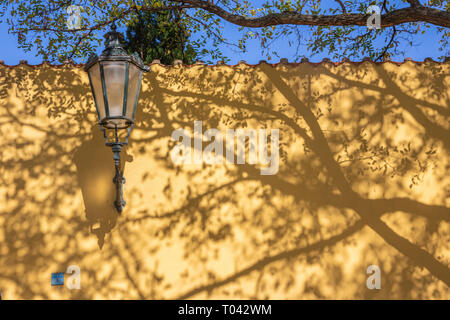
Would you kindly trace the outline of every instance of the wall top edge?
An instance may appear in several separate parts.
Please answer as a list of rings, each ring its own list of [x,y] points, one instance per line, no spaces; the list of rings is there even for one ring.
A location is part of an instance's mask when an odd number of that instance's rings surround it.
[[[387,63],[391,63],[397,65],[401,65],[407,62],[411,62],[418,64],[431,63],[442,64],[450,62],[450,57],[446,57],[443,61],[436,61],[431,58],[425,58],[424,61],[416,61],[410,58],[405,58],[404,61],[397,61],[387,60],[378,62],[373,61],[368,58],[365,58],[360,61],[352,61],[348,59],[343,59],[343,60],[334,62],[327,58],[325,58],[319,62],[310,62],[306,57],[299,62],[289,62],[288,59],[282,58],[278,63],[270,63],[264,60],[259,61],[257,64],[250,64],[241,60],[237,64],[231,65],[220,62],[213,64],[207,64],[201,61],[188,65],[183,63],[179,60],[175,60],[173,64],[169,65],[162,64],[159,60],[155,60],[151,63],[146,65],[160,65],[164,67],[172,67],[181,65],[185,67],[203,66],[210,67],[223,66],[232,67],[236,67],[240,65],[244,65],[252,67],[256,67],[262,64],[270,65],[275,67],[279,65],[297,66],[303,64],[309,64],[315,66],[327,64],[337,66],[348,63],[349,64],[358,65],[367,62],[377,65]],[[59,68],[68,66],[80,68],[84,67],[84,64],[77,64],[71,61],[59,64],[52,64],[45,61],[39,64],[34,64],[36,65],[29,64],[27,60],[22,60],[16,65],[6,65],[3,60],[0,60],[0,66],[12,68],[24,65],[31,67],[49,66],[50,67]]]

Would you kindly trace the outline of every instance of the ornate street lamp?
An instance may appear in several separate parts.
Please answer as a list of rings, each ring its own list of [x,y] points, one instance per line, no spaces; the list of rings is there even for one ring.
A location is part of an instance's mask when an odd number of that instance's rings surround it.
[[[88,75],[97,111],[100,128],[103,131],[106,145],[112,147],[113,157],[115,164],[115,176],[112,181],[116,186],[116,195],[115,206],[120,215],[125,204],[123,197],[123,184],[125,180],[123,176],[123,170],[120,163],[120,153],[123,146],[127,144],[129,135],[134,125],[134,121],[143,72],[149,71],[149,67],[144,64],[137,53],[130,55],[129,56],[122,46],[123,34],[116,32],[116,27],[113,23],[111,31],[104,35],[106,39],[105,43],[106,47],[100,56],[93,55],[88,60],[84,68]]]

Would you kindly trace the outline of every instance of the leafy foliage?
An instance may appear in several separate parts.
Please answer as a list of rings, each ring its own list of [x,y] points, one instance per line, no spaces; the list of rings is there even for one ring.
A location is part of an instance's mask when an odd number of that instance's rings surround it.
[[[158,59],[164,64],[172,64],[175,59],[181,60],[186,64],[192,64],[196,61],[197,53],[189,41],[190,32],[187,30],[185,18],[181,11],[168,11],[156,12],[138,11],[136,14],[137,19],[129,22],[127,26],[126,36],[127,40],[126,47],[130,53],[134,52],[138,52],[145,63],[151,63],[154,59]]]
[[[421,12],[429,12],[417,18],[410,18],[417,1],[405,0],[385,0],[381,2],[363,0],[343,1],[302,0],[265,0],[259,1],[213,0],[119,0],[115,1],[105,0],[92,1],[82,0],[69,1],[65,0],[0,0],[0,16],[9,26],[9,31],[17,35],[19,46],[27,50],[35,49],[45,60],[83,59],[101,46],[102,36],[112,22],[123,27],[136,28],[130,32],[145,32],[138,27],[139,20],[160,13],[153,23],[157,30],[146,30],[150,45],[160,31],[160,45],[174,48],[171,56],[189,60],[193,51],[198,52],[198,58],[214,60],[228,60],[224,53],[224,45],[240,52],[246,52],[250,45],[254,51],[258,47],[269,60],[280,56],[280,46],[287,44],[295,50],[294,59],[322,54],[326,54],[335,59],[346,57],[360,59],[366,56],[380,61],[395,55],[404,55],[406,49],[420,44],[420,34],[429,34],[436,38],[443,57],[448,55],[449,21],[450,3],[444,0],[419,1]],[[374,3],[380,7],[382,15],[390,14],[393,22],[379,29],[368,29],[363,22],[368,19],[367,8]],[[81,28],[69,30],[66,23],[68,16],[67,9],[71,4],[83,7]],[[159,49],[150,49],[145,53],[152,57],[160,55]],[[232,36],[226,31],[236,27],[239,31],[239,37]],[[179,19],[179,23],[169,27],[165,22]],[[444,22],[437,23],[431,18],[433,14]],[[294,15],[291,20],[283,22],[281,18]],[[322,17],[329,18],[334,22],[323,23]],[[130,47],[137,47],[136,43],[130,37]],[[254,26],[255,21],[261,21],[262,25]],[[396,19],[400,11],[403,17]],[[162,57],[163,61],[173,57]],[[354,24],[352,19],[360,19]]]

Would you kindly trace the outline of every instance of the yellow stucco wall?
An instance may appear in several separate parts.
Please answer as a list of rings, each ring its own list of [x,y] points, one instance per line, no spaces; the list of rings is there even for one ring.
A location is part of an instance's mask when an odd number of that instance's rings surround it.
[[[122,215],[118,216],[113,207],[114,193],[112,152],[105,144],[98,126],[88,79],[82,68],[75,66],[0,66],[0,289],[4,299],[129,299],[220,298],[293,299],[337,298],[386,299],[408,298],[449,299],[450,218],[450,63],[408,61],[399,65],[393,63],[323,64],[208,66],[163,66],[154,64],[144,78],[134,129],[126,153],[124,196],[127,204]],[[203,120],[203,128],[278,128],[280,132],[280,171],[274,176],[260,176],[257,165],[174,165],[169,155],[171,132],[177,128],[193,129],[194,120]],[[81,267],[81,290],[50,286],[50,273],[65,271],[70,264]],[[366,286],[368,265],[378,265],[381,270],[381,290],[369,290]]]

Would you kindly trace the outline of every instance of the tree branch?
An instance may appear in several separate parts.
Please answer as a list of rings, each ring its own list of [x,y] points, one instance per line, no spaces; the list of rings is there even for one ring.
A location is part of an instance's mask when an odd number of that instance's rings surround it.
[[[397,27],[393,26],[393,30],[391,38],[387,45],[385,47],[383,51],[374,61],[377,61],[381,59],[385,60],[385,56],[390,47],[394,40],[395,36],[397,32],[396,28]]]
[[[342,11],[345,15],[347,13],[346,10],[345,6],[344,5],[341,0],[334,0],[339,3],[342,9]]]
[[[290,24],[295,25],[326,26],[366,26],[367,22],[368,14],[350,14],[328,15],[307,15],[292,11],[268,14],[259,18],[248,17],[228,12],[217,5],[201,0],[175,0],[175,2],[190,4],[196,7],[217,15],[223,19],[229,22],[240,26],[256,28],[278,25]],[[444,27],[450,27],[450,12],[441,11],[437,9],[414,5],[410,7],[396,10],[386,13],[381,16],[381,27],[388,27],[404,23],[421,21]]]
[[[407,1],[411,6],[412,7],[420,7],[422,6],[418,0],[407,0]]]
[[[65,30],[58,28],[50,28],[45,26],[38,28],[28,28],[27,31],[48,32],[63,32],[74,33],[84,31],[92,32],[93,31],[99,29],[119,20],[125,17],[134,11],[138,12],[140,11],[155,12],[168,11],[172,11],[184,9],[195,8],[195,6],[191,5],[178,5],[176,6],[152,7],[143,7],[137,10],[136,6],[132,6],[123,11],[114,18],[110,20],[99,23],[89,27],[83,28],[69,29]],[[12,34],[19,33],[21,31],[13,31]]]

